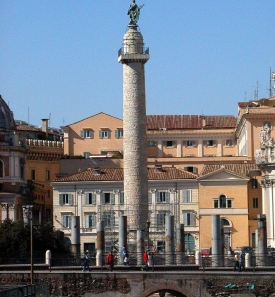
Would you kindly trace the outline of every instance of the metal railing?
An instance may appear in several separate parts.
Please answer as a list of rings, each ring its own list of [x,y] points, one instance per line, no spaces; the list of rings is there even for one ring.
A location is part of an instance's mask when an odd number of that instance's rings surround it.
[[[127,54],[138,54],[149,55],[149,47],[146,47],[138,45],[124,45],[124,46],[120,48],[118,52],[118,56],[124,55]]]
[[[202,256],[197,252],[193,255],[187,255],[186,253],[178,252],[167,253],[163,252],[149,252],[149,266],[153,272],[155,270],[161,271],[168,270],[197,270],[199,269],[203,271],[210,270],[231,270],[233,271],[238,269],[233,255],[218,255]],[[40,256],[34,256],[33,261],[35,271],[48,270],[48,271],[57,270],[81,270],[83,267],[83,254],[60,254],[58,255],[53,255],[50,260]],[[246,254],[244,261],[244,268],[243,269],[251,271],[267,270],[274,271],[275,269],[275,257],[273,256],[258,254]],[[140,270],[145,264],[143,261],[143,254],[129,251],[128,264],[124,265],[123,257],[121,255],[119,251],[114,251],[114,270]],[[30,270],[30,258],[25,258],[5,257],[0,259],[0,273],[3,271],[26,271]],[[97,259],[97,256],[94,252],[89,255],[90,260],[89,263],[90,270],[96,270],[100,271],[107,270],[108,266],[105,260],[108,253],[104,252],[101,259]]]

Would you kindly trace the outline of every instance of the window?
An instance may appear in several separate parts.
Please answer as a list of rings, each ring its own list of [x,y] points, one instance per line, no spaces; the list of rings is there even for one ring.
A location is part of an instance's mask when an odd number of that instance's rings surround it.
[[[150,190],[148,193],[148,204],[152,204],[152,193]]]
[[[161,253],[164,253],[165,251],[165,241],[157,241],[157,251]]]
[[[33,168],[31,171],[31,180],[35,180],[35,171]]]
[[[218,199],[214,199],[214,208],[232,208],[232,199],[228,199],[225,195],[220,195],[220,196]]]
[[[147,143],[147,147],[155,147],[156,146],[156,142],[154,141],[148,141]]]
[[[115,198],[113,193],[106,192],[104,193],[103,194],[103,199],[102,203],[105,204],[114,204],[115,202]]]
[[[119,195],[119,204],[122,204],[120,205],[124,204],[124,192],[120,192]]]
[[[227,139],[225,142],[225,146],[228,147],[232,147],[233,145],[233,140],[231,139]]]
[[[123,138],[123,129],[116,129],[115,132],[115,138]]]
[[[192,173],[197,174],[198,172],[198,171],[197,167],[191,166],[186,166],[188,167],[184,167],[184,170]]]
[[[253,208],[258,208],[258,198],[253,198]]]
[[[187,140],[186,143],[186,147],[194,147],[195,145],[195,141],[193,140]]]
[[[94,214],[86,214],[85,217],[85,227],[88,228],[95,228],[96,226],[96,215]]]
[[[99,138],[103,139],[110,138],[110,130],[108,129],[101,129],[99,132]]]
[[[105,211],[103,214],[102,219],[104,222],[104,226],[107,227],[111,227],[115,225],[115,221],[114,212],[112,211]]]
[[[46,180],[50,180],[50,170],[46,170]]]
[[[170,194],[169,196],[170,193],[166,191],[158,191],[157,194],[157,203],[169,203],[169,198]]]
[[[251,180],[252,184],[252,188],[254,189],[258,188],[258,182],[256,178],[254,178]]]
[[[167,148],[171,148],[175,147],[175,141],[166,141],[166,146]]]
[[[185,211],[187,212],[183,212],[183,221],[185,226],[195,226],[195,214],[192,212],[191,212]]]
[[[81,130],[81,138],[94,138],[94,131],[91,129],[85,129]]]
[[[159,211],[157,214],[157,225],[159,225],[164,226],[165,224],[165,217],[168,212],[166,211]]]
[[[85,204],[88,205],[96,205],[96,194],[94,193],[85,193]]]
[[[182,191],[183,197],[183,203],[192,203],[192,190],[184,190]]]
[[[69,194],[61,194],[60,193],[59,198],[60,205],[72,205],[73,203],[73,195]]]
[[[62,215],[62,226],[65,228],[70,228],[71,230],[71,215]]]
[[[215,146],[216,143],[215,140],[207,140],[206,143],[207,148],[208,147],[212,147]]]

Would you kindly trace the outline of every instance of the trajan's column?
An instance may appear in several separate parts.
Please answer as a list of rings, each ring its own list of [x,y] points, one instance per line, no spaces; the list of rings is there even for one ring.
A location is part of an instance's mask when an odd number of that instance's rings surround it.
[[[128,10],[130,21],[128,26],[128,30],[124,36],[123,45],[119,52],[118,62],[123,63],[123,128],[124,150],[124,203],[126,211],[128,227],[130,231],[141,230],[145,230],[148,217],[148,189],[147,166],[147,161],[146,120],[145,83],[144,65],[149,59],[149,50],[144,48],[143,35],[139,32],[137,23],[142,6],[138,6],[133,0]]]

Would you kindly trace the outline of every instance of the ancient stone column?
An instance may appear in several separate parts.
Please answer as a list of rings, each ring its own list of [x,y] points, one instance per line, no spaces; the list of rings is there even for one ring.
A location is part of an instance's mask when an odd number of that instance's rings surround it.
[[[123,64],[123,129],[124,149],[123,153],[124,163],[124,194],[125,208],[128,221],[128,226],[130,231],[137,230],[145,230],[148,217],[148,188],[147,165],[147,151],[146,128],[145,84],[144,65],[149,59],[148,50],[144,49],[144,44],[142,35],[137,29],[138,25],[128,25],[128,31],[124,36],[123,48],[120,48],[118,61]]]

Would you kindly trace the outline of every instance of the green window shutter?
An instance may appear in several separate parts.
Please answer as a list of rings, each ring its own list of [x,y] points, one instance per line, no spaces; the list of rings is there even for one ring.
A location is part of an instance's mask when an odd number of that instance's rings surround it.
[[[149,190],[148,195],[148,204],[152,204],[152,194]]]
[[[71,230],[71,216],[68,216],[68,226]]]
[[[95,205],[96,205],[96,194],[94,193],[92,193],[92,204]]]
[[[96,227],[96,216],[94,213],[92,216],[92,223],[91,227],[94,228]]]
[[[170,194],[167,190],[166,194],[167,196],[166,195],[167,198],[165,202],[168,203],[170,203]]]
[[[118,138],[118,129],[116,129],[115,132],[115,138]]]
[[[59,205],[63,205],[64,204],[63,201],[63,194],[59,194]]]
[[[187,226],[188,226],[188,224],[187,213],[183,213],[183,217],[184,225]]]
[[[85,204],[88,205],[89,205],[89,193],[85,193]]]
[[[190,226],[194,226],[195,224],[195,214],[191,213],[190,214]]]
[[[160,192],[157,191],[157,203],[160,203]]]
[[[115,197],[114,193],[110,193],[110,204],[115,204]]]
[[[68,200],[69,203],[67,204],[72,205],[73,205],[73,195],[71,194],[70,193],[68,199],[69,197],[69,202]]]
[[[120,192],[119,198],[120,200],[119,199],[119,204],[124,204],[124,192]]]
[[[80,137],[83,138],[84,138],[84,130],[81,130],[80,133]]]
[[[99,137],[101,140],[102,136],[102,132],[103,131],[99,130]]]
[[[85,215],[85,227],[87,228],[91,227],[89,225],[89,215]]]
[[[66,216],[63,215],[62,218],[62,225],[65,226],[66,226]]]

